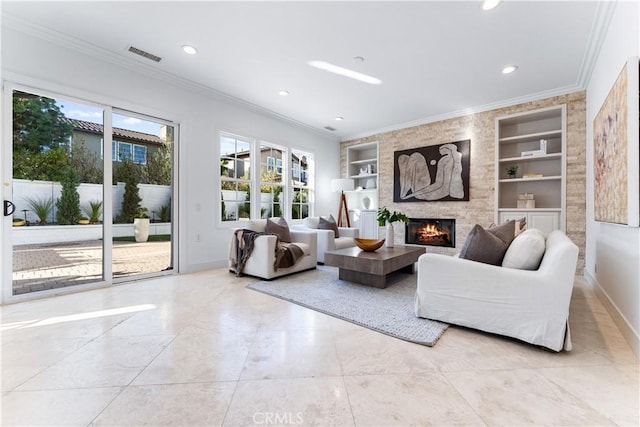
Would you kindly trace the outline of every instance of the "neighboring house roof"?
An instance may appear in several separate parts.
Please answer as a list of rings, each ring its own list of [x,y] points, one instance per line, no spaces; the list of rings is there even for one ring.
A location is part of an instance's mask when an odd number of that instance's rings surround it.
[[[163,145],[164,141],[156,135],[113,127],[112,129],[114,137],[125,138],[129,140],[144,142],[148,144]],[[103,125],[99,124],[65,117],[62,120],[72,126],[75,131],[80,131],[98,134],[103,134]]]

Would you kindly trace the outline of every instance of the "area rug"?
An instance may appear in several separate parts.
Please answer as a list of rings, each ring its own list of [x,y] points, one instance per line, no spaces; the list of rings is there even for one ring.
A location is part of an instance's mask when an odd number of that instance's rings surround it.
[[[414,303],[417,274],[395,273],[389,278],[387,287],[383,289],[376,288],[339,280],[337,268],[323,266],[319,266],[317,270],[292,275],[269,281],[262,281],[249,284],[247,288],[286,300],[297,304],[365,327],[391,336],[422,345],[433,346],[447,328],[448,324],[416,317],[414,313]]]

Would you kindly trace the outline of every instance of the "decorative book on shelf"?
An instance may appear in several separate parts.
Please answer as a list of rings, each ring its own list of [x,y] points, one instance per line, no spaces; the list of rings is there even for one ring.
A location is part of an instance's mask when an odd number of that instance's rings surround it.
[[[540,178],[544,176],[543,174],[539,173],[526,173],[524,174],[523,174],[522,178],[527,179],[536,178]]]

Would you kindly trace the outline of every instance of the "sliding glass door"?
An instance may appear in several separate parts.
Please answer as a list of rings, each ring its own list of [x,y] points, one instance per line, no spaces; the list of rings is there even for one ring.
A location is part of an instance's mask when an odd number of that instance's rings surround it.
[[[11,114],[4,113],[5,137],[13,142],[2,147],[3,214],[2,243],[4,265],[2,281],[4,300],[46,293],[57,293],[79,285],[104,284],[170,272],[174,267],[174,158],[173,153],[178,125],[128,112],[112,111],[112,107],[95,105],[23,88],[5,86],[4,102],[11,105]]]
[[[101,154],[104,110],[98,107],[23,91],[12,90],[12,198],[5,205],[5,215],[11,214],[12,272],[12,295],[17,295],[102,281],[104,277],[103,218],[104,190],[104,168]],[[81,110],[89,121],[76,119]]]
[[[118,278],[157,273],[173,269],[173,253],[172,202],[173,186],[172,182],[174,137],[176,133],[173,124],[126,112],[115,112],[113,116],[113,121],[111,149],[113,162],[113,278]]]

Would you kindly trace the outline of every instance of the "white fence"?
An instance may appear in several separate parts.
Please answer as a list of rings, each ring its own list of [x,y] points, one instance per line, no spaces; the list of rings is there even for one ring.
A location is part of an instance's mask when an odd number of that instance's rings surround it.
[[[25,219],[32,223],[38,223],[39,219],[28,203],[27,198],[39,200],[53,199],[53,206],[47,222],[56,222],[56,208],[55,204],[61,193],[61,186],[59,182],[43,181],[37,181],[13,179],[13,203],[17,206],[13,215],[14,219]],[[138,184],[139,194],[142,200],[141,205],[147,208],[150,218],[155,210],[155,220],[159,219],[158,213],[161,207],[170,204],[171,187],[151,184]],[[84,215],[84,208],[88,207],[89,201],[103,201],[103,185],[82,183],[77,188],[80,198],[80,205]],[[111,186],[113,194],[113,217],[120,215],[125,186],[124,182]]]
[[[12,227],[12,245],[40,244],[94,240],[98,240],[102,239],[103,233],[103,224],[89,224],[87,225],[64,225],[30,226]],[[113,224],[112,229],[113,237],[125,237],[134,236],[134,227],[132,223],[130,224]],[[149,230],[151,235],[164,235],[171,234],[171,223],[151,223]]]

